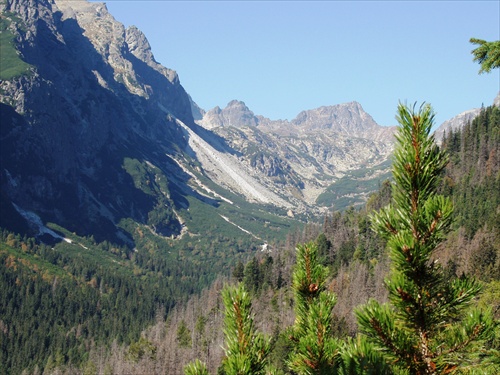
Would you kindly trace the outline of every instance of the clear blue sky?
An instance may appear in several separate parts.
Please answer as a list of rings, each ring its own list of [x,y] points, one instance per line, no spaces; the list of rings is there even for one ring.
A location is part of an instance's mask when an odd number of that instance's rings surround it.
[[[216,106],[225,107],[231,99],[242,100],[255,113],[274,119],[292,119],[302,110],[357,100],[380,125],[393,125],[397,102],[431,102],[436,112],[436,125],[465,110],[491,104],[500,89],[500,69],[495,69],[492,73],[478,75],[479,65],[472,61],[470,38],[475,37],[491,41],[500,39],[500,1],[492,1],[182,1],[108,0],[106,4],[111,14],[126,26],[134,25],[144,32],[150,43],[156,60],[166,67],[176,70],[185,89],[203,109],[208,110]]]

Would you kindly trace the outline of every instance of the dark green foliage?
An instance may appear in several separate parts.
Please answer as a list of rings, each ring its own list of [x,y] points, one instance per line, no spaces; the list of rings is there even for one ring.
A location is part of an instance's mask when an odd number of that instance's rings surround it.
[[[191,347],[192,344],[191,333],[184,320],[182,320],[178,327],[176,336],[176,340],[180,347],[186,348]]]
[[[198,291],[211,280],[197,264],[185,259],[181,262],[171,260],[159,249],[144,249],[134,252],[107,242],[96,244],[89,240],[66,233],[66,237],[72,237],[74,243],[61,242],[53,248],[38,243],[34,240],[2,231],[0,245],[0,319],[5,329],[0,329],[0,365],[5,369],[5,373],[19,373],[26,368],[29,372],[36,366],[43,369],[49,361],[50,366],[63,365],[70,363],[77,366],[86,360],[86,356],[92,342],[98,345],[108,345],[115,339],[120,343],[138,342],[141,331],[154,321],[156,312],[163,308],[163,314],[167,313],[174,303],[185,299],[191,294]]]
[[[318,249],[318,256],[320,260],[321,263],[326,263],[328,258],[329,251],[332,245],[331,243],[326,237],[324,233],[320,233],[316,240],[316,245]]]
[[[356,311],[361,332],[365,335],[368,341],[381,351],[395,370],[411,374],[443,374],[480,364],[471,343],[475,341],[479,343],[492,336],[494,324],[490,314],[468,308],[481,289],[480,283],[466,277],[449,280],[439,265],[431,260],[432,253],[443,239],[451,223],[452,206],[450,200],[436,194],[440,174],[447,161],[446,155],[437,148],[430,134],[434,116],[431,107],[426,104],[416,111],[400,104],[398,111],[398,121],[400,125],[393,165],[393,203],[373,216],[374,229],[387,239],[389,255],[392,262],[390,278],[386,280],[390,303],[382,305],[373,300]]]
[[[243,283],[245,287],[248,291],[255,292],[260,288],[262,280],[261,276],[261,272],[259,262],[255,256],[245,267],[244,274]]]
[[[91,341],[103,344],[114,338],[121,342],[128,342],[138,337],[143,326],[152,321],[155,310],[164,297],[151,294],[131,278],[109,270],[105,274],[95,267],[91,267],[87,264],[74,264],[59,254],[45,257],[57,264],[65,262],[71,272],[63,274],[52,274],[50,263],[39,258],[45,253],[55,252],[47,247],[37,246],[33,252],[35,264],[31,263],[32,257],[20,255],[16,250],[3,245],[0,254],[0,315],[3,323],[7,329],[0,331],[1,341],[0,361],[6,373],[18,373],[24,369],[32,369],[36,365],[43,368],[47,363],[56,366],[65,364],[69,362],[78,364],[85,359],[86,352]],[[164,305],[171,302],[167,299],[163,299]]]
[[[385,244],[384,240],[370,229],[370,222],[368,219],[368,210],[365,209],[358,211],[351,208],[341,213],[336,211],[330,216],[326,216],[322,227],[323,232],[317,239],[320,250],[321,258],[321,262],[329,266],[332,273],[336,275],[341,266],[350,264],[355,259],[363,262],[371,267],[374,262],[382,257]],[[382,202],[387,200],[387,195],[384,188],[380,193],[373,194],[369,201],[375,202],[376,201]],[[389,181],[382,186],[390,186]],[[326,254],[323,252],[327,249]]]
[[[128,354],[127,358],[133,361],[137,362],[144,357],[155,360],[157,348],[148,340],[143,337],[141,337],[138,341],[133,343],[129,347]]]
[[[390,203],[392,196],[392,186],[390,180],[384,180],[379,187],[378,191],[370,196],[366,204],[366,212],[370,212],[379,210],[385,206]]]
[[[234,269],[232,274],[234,278],[235,278],[237,282],[242,282],[244,277],[244,266],[242,262],[240,261],[239,261]]]
[[[470,38],[470,43],[480,45],[471,52],[474,56],[473,61],[478,62],[481,66],[479,73],[489,73],[492,69],[500,67],[500,41],[488,42],[487,41],[475,38]]]
[[[447,133],[443,140],[443,148],[450,154],[450,162],[445,171],[442,184],[441,191],[453,199],[456,215],[456,226],[465,228],[467,237],[472,238],[479,229],[486,225],[494,232],[500,233],[500,216],[495,208],[500,207],[500,109],[496,107],[489,107],[482,110],[476,118],[462,128]]]
[[[274,277],[275,269],[280,266],[274,264],[274,260],[272,256],[266,256],[260,259],[254,257],[248,262],[244,268],[243,276],[242,280],[246,290],[254,294],[260,292],[263,288],[274,287],[279,283],[279,277],[275,282]],[[237,275],[241,276],[241,265],[239,269],[234,269],[238,272]],[[235,277],[237,276],[233,273]]]

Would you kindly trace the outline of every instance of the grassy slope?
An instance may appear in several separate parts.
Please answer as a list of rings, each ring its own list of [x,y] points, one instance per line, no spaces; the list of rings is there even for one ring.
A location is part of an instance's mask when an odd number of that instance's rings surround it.
[[[30,65],[25,62],[21,59],[13,41],[14,35],[9,30],[10,23],[9,14],[4,13],[0,19],[0,80],[9,80],[18,76],[29,73]]]

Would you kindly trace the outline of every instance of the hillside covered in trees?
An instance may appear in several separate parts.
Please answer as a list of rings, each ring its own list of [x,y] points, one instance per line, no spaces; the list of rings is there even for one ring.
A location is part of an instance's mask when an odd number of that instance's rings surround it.
[[[158,373],[183,374],[183,366],[195,359],[205,362],[210,373],[222,372],[224,340],[223,325],[225,313],[221,293],[226,285],[240,282],[251,296],[255,327],[270,337],[269,362],[279,371],[288,372],[286,361],[293,347],[290,337],[295,318],[292,274],[296,260],[295,246],[312,241],[317,248],[318,260],[327,271],[324,288],[336,295],[336,304],[333,308],[330,335],[341,341],[360,333],[354,309],[372,298],[383,304],[390,299],[383,281],[390,273],[390,263],[385,249],[387,241],[371,229],[370,215],[388,204],[392,198],[392,182],[387,180],[360,211],[353,208],[326,215],[322,223],[307,225],[304,229],[291,232],[284,243],[274,245],[273,252],[259,252],[247,262],[242,258],[234,267],[231,275],[221,276],[207,289],[170,309],[168,296],[185,295],[189,283],[188,274],[177,275],[179,289],[165,291],[160,278],[135,266],[126,271],[116,269],[110,273],[103,262],[79,268],[46,246],[5,233],[2,244],[2,314],[2,360],[13,373],[27,369],[31,372],[58,373]],[[446,133],[441,148],[448,156],[449,162],[439,176],[438,192],[452,200],[454,208],[451,230],[433,253],[433,259],[441,264],[445,276],[454,279],[468,274],[483,283],[483,292],[474,301],[474,306],[490,307],[495,319],[500,319],[500,224],[498,212],[500,205],[500,111],[498,107],[483,108],[478,117],[458,130]],[[499,335],[489,344],[491,349],[499,350]],[[106,251],[127,253],[124,249],[111,248]],[[26,355],[33,359],[30,363],[25,362]],[[131,262],[124,254],[124,263]],[[26,340],[37,336],[41,340]]]

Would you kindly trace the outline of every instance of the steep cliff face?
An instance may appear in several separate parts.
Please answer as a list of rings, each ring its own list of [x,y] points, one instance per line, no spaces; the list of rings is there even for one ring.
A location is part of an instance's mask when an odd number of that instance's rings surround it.
[[[13,213],[11,202],[21,211],[32,211],[43,217],[43,222],[56,222],[82,234],[96,234],[114,233],[121,218],[130,217],[142,222],[148,222],[148,213],[157,205],[157,197],[138,187],[125,165],[125,161],[131,159],[161,164],[165,174],[174,174],[182,186],[182,171],[165,154],[171,154],[185,144],[182,131],[173,118],[189,123],[193,121],[189,97],[179,83],[176,73],[156,63],[144,35],[135,28],[126,29],[107,12],[105,5],[80,1],[11,0],[3,4],[2,15],[8,19],[21,59],[33,67],[30,73],[1,82],[2,135],[2,180],[1,185],[3,202]],[[2,225],[9,227],[10,221],[2,215]],[[173,202],[169,201],[166,206],[173,210]],[[178,226],[174,224],[170,228],[175,232]]]
[[[47,230],[40,226],[54,223],[82,235],[94,235],[95,239],[128,240],[132,227],[130,221],[145,225],[152,232],[162,236],[179,237],[189,231],[193,218],[189,210],[193,201],[198,210],[215,210],[222,202],[233,204],[226,196],[237,195],[250,202],[288,208],[301,203],[300,199],[293,201],[275,183],[287,167],[276,160],[272,173],[256,174],[251,166],[241,162],[241,155],[219,136],[196,125],[192,115],[201,118],[205,112],[195,104],[180,84],[176,73],[156,62],[146,37],[135,27],[125,28],[109,14],[104,4],[65,0],[10,0],[2,3],[2,26],[7,25],[19,57],[30,69],[0,82],[1,138],[1,204],[0,226],[17,231],[30,225],[33,236]],[[240,111],[236,110],[227,118],[234,123],[241,121]]]

